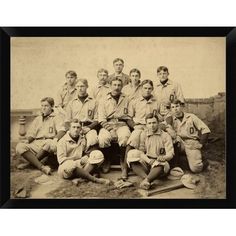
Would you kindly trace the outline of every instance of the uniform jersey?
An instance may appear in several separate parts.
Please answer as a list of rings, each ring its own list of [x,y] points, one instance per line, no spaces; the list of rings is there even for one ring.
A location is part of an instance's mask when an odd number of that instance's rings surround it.
[[[65,83],[59,91],[57,95],[56,104],[55,102],[56,106],[60,106],[64,109],[66,109],[67,106],[69,102],[77,97],[77,91],[76,87],[75,87],[71,89],[69,89],[67,83]]]
[[[157,99],[153,96],[147,101],[144,97],[140,96],[140,97],[130,101],[128,108],[128,116],[132,118],[136,125],[139,124],[146,124],[145,117],[150,113],[154,113],[152,114],[157,115],[158,108],[158,104]]]
[[[123,84],[123,87],[129,83],[130,81],[130,77],[126,74],[122,73],[118,75],[117,76],[114,72],[114,74],[111,74],[108,78],[108,80],[107,80],[110,85],[110,82],[113,78],[118,77],[122,80]]]
[[[184,103],[184,98],[180,84],[176,83],[169,79],[168,80],[164,85],[161,82],[157,83],[157,84],[154,88],[153,94],[157,97],[159,104],[173,101],[173,100],[177,99]]]
[[[199,132],[202,134],[210,133],[210,130],[206,124],[195,115],[191,113],[184,113],[184,116],[182,121],[175,117],[173,117],[173,127],[179,137],[180,136],[183,140],[187,139],[190,139],[199,140]]]
[[[55,137],[59,131],[65,131],[64,124],[63,126],[63,121],[58,115],[57,117],[53,111],[51,114],[46,117],[42,118],[44,117],[41,115],[35,118],[31,125],[31,126],[27,134],[28,137],[32,137],[35,139],[50,139]]]
[[[108,84],[102,85],[98,84],[98,85],[93,88],[92,87],[92,91],[91,93],[93,98],[98,102],[102,99],[104,99],[107,94],[108,94],[110,90],[110,86]]]
[[[142,151],[148,156],[153,158],[157,158],[161,155],[166,157],[166,159],[170,159],[172,158],[174,154],[174,150],[172,140],[169,134],[159,129],[154,133],[149,130],[143,130],[140,136],[140,145],[138,149]]]
[[[70,122],[73,119],[78,119],[79,121],[88,122],[92,122],[96,120],[97,120],[97,104],[95,100],[92,97],[88,96],[82,103],[78,97],[70,102],[69,103],[66,110],[66,116],[65,120],[66,122]]]
[[[130,82],[129,84],[125,85],[122,90],[122,91],[129,99],[130,100],[136,99],[137,97],[141,96],[142,87],[140,84],[138,87],[134,88]]]
[[[59,164],[62,164],[64,161],[69,160],[75,160],[79,159],[83,156],[84,152],[86,149],[86,140],[84,137],[80,137],[77,142],[71,138],[70,134],[69,136],[69,130],[63,137],[63,138],[59,140],[57,147],[57,156]]]
[[[121,94],[117,104],[116,100],[111,96],[111,93],[107,93],[109,94],[100,102],[98,110],[98,121],[101,122],[99,123],[108,121],[112,119],[116,119],[120,118],[127,119],[128,117],[128,99],[122,92]]]

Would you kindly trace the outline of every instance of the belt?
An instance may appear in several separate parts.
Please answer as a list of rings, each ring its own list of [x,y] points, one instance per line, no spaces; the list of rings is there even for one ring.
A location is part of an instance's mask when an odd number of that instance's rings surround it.
[[[108,118],[107,121],[110,122],[108,121],[119,122],[125,122],[128,120],[117,118]]]
[[[184,141],[189,140],[195,140],[200,141],[200,139],[198,138],[182,138],[182,137],[180,138]]]
[[[89,121],[83,122],[80,121],[81,126],[83,123],[83,126],[87,126],[91,124],[92,122]]]
[[[52,137],[44,137],[40,138],[35,138],[35,140],[40,140],[53,139]]]

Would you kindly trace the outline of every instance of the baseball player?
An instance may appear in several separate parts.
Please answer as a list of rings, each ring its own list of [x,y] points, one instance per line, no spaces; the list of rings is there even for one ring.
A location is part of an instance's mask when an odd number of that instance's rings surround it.
[[[111,80],[110,88],[111,86],[111,92],[107,95],[103,101],[99,103],[98,114],[98,120],[102,127],[98,135],[99,145],[103,150],[105,155],[105,159],[107,166],[106,170],[103,169],[104,173],[109,171],[110,161],[108,157],[111,153],[111,149],[110,149],[112,141],[117,141],[120,148],[121,156],[120,160],[122,171],[125,169],[124,156],[127,141],[130,135],[130,131],[127,125],[127,120],[129,119],[128,114],[128,98],[121,92],[123,84],[121,78],[116,77]]]
[[[171,102],[171,109],[173,116],[173,127],[175,131],[177,136],[176,141],[179,142],[180,152],[185,153],[189,164],[190,170],[195,173],[201,172],[203,168],[203,163],[202,159],[201,148],[206,145],[210,131],[207,125],[194,114],[190,113],[183,112],[183,108],[181,100],[175,100]]]
[[[56,153],[56,146],[59,139],[64,136],[65,132],[65,127],[64,129],[63,121],[60,116],[56,116],[53,110],[54,102],[53,98],[46,97],[41,100],[41,110],[42,114],[34,119],[28,132],[27,133],[27,140],[23,143],[18,143],[16,147],[16,153],[20,155],[25,159],[31,164],[40,170],[47,175],[51,174],[51,170],[49,166],[44,165],[39,161],[41,160],[50,153]]]
[[[111,74],[108,79],[108,83],[110,83],[113,78],[118,77],[122,80],[123,86],[127,85],[130,81],[130,79],[128,75],[123,73],[122,70],[123,72],[124,64],[124,60],[120,58],[117,58],[113,60],[113,65],[115,72],[116,73]]]
[[[77,91],[76,87],[77,79],[77,75],[75,71],[67,71],[65,75],[66,78],[66,82],[58,92],[55,106],[58,110],[59,114],[61,114],[64,119],[65,114],[65,110],[67,106],[70,101],[77,97]]]
[[[137,68],[136,70],[135,68],[131,70],[129,74],[130,76],[130,80],[129,84],[125,85],[122,90],[123,93],[127,96],[128,96],[129,100],[135,99],[141,95],[141,88],[142,88],[140,84],[141,74],[141,73]]]
[[[82,126],[82,131],[84,135],[86,135],[87,142],[87,146],[89,147],[94,145],[98,143],[97,131],[96,130],[98,124],[97,117],[97,104],[95,100],[87,94],[88,83],[86,79],[78,79],[77,86],[77,97],[71,101],[69,103],[66,109],[66,112],[65,125],[68,130],[68,124],[74,119],[78,119],[80,122]]]
[[[169,172],[170,167],[168,162],[172,159],[174,154],[174,150],[172,140],[168,133],[161,130],[158,125],[159,121],[157,116],[151,113],[146,116],[146,125],[147,129],[143,130],[139,138],[140,139],[138,145],[131,147],[135,149],[130,150],[127,154],[127,163],[136,175],[140,176],[143,179],[139,186],[144,189],[149,189],[153,180],[154,180],[160,176]]]
[[[93,98],[98,102],[106,96],[110,90],[109,85],[107,82],[108,78],[108,72],[107,70],[102,68],[103,69],[98,70],[97,74],[98,80],[98,84],[92,89],[92,93],[91,93]]]
[[[70,125],[69,131],[65,135],[58,143],[57,148],[57,156],[59,164],[58,172],[61,177],[65,179],[72,179],[80,177],[84,178],[97,183],[108,184],[110,181],[106,179],[98,178],[91,175],[92,172],[99,167],[104,160],[104,157],[101,151],[95,149],[95,147],[91,148],[87,148],[87,141],[85,136],[81,134],[82,127],[78,119],[73,119]]]
[[[155,85],[153,93],[157,98],[160,105],[164,102],[170,102],[176,99],[180,100],[182,104],[183,103],[184,105],[184,98],[180,84],[174,82],[167,77],[169,77],[169,73],[168,68],[164,66],[161,66],[157,68],[157,77],[159,78],[159,82]]]

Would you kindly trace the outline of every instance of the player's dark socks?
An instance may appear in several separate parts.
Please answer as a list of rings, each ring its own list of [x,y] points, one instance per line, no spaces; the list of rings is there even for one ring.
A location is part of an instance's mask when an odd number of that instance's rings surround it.
[[[88,163],[87,163],[83,169],[89,173],[92,173],[96,166],[97,165],[95,165]]]
[[[150,183],[163,173],[163,166],[155,166],[157,167],[153,167],[150,171],[147,177],[147,179]]]
[[[143,179],[145,179],[147,177],[147,173],[145,171],[143,167],[140,163],[131,163],[131,167],[134,173],[139,176]]]
[[[28,151],[26,151],[26,152],[22,154],[23,158],[25,159],[34,166],[40,170],[41,170],[41,169],[43,165],[32,152]]]
[[[97,182],[97,178],[93,176],[88,172],[82,168],[77,167],[74,172],[75,176],[77,177],[84,178],[93,182]]]
[[[45,157],[49,155],[49,152],[46,151],[42,149],[37,153],[36,158],[40,161]]]

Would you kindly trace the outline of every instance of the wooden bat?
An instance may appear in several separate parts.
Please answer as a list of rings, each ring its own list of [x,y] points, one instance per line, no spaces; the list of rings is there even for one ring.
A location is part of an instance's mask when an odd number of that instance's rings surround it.
[[[177,189],[184,187],[184,184],[180,182],[181,183],[177,183],[173,185],[164,187],[157,189],[147,191],[146,194],[148,196],[150,196],[154,194],[158,194],[167,192]]]

